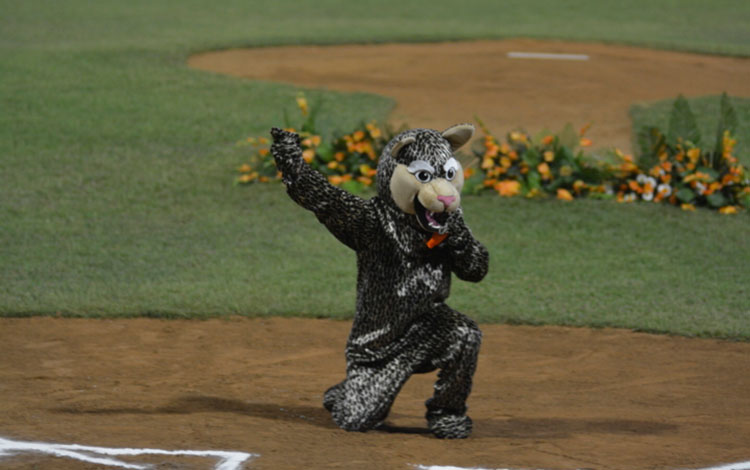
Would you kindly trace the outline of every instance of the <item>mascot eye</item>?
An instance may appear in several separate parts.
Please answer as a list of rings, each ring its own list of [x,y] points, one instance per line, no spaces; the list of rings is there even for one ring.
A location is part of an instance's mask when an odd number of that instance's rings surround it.
[[[453,168],[449,168],[446,172],[446,179],[450,181],[451,180],[456,176],[456,170]]]
[[[423,170],[421,170],[417,172],[416,171],[415,176],[418,181],[422,183],[427,183],[431,181],[433,177],[433,176],[429,171]]]

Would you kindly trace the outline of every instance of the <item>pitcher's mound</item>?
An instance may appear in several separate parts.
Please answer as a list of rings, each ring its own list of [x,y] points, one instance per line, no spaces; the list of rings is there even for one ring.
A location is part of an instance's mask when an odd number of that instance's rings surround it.
[[[196,68],[248,78],[285,82],[308,87],[319,87],[345,91],[371,92],[395,98],[398,104],[391,117],[394,124],[406,123],[413,127],[445,128],[457,122],[472,121],[475,115],[485,121],[496,136],[520,127],[533,133],[546,129],[558,132],[567,122],[575,125],[594,124],[589,133],[595,146],[631,149],[631,125],[627,111],[634,102],[674,98],[681,92],[687,96],[727,93],[739,96],[750,96],[750,59],[690,54],[611,45],[528,40],[524,39],[430,44],[405,44],[281,47],[232,50],[199,54],[190,58],[189,65]],[[517,58],[516,52],[552,54],[535,58]],[[587,60],[572,60],[554,54],[585,56]]]

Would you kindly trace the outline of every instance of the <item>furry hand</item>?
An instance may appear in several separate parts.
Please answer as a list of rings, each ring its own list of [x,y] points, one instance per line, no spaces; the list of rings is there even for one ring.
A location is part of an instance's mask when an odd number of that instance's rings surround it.
[[[271,134],[273,141],[271,148],[271,152],[276,162],[278,168],[284,173],[298,165],[302,162],[302,152],[300,144],[301,140],[298,134],[275,127],[271,129]]]
[[[456,246],[461,246],[468,242],[472,237],[469,228],[467,227],[463,218],[463,211],[460,207],[451,213],[446,223],[447,228],[447,232],[449,236],[446,241],[449,245]]]

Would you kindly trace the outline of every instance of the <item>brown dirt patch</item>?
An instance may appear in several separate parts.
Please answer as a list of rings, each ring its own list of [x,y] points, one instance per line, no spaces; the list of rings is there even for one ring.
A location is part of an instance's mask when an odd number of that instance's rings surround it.
[[[589,134],[596,146],[631,149],[629,108],[634,102],[674,98],[680,93],[693,96],[725,92],[739,96],[750,96],[750,59],[680,53],[612,45],[541,41],[525,39],[432,44],[407,44],[283,47],[229,50],[195,55],[188,60],[190,67],[247,78],[292,83],[296,85],[345,91],[365,91],[392,97],[398,102],[390,120],[395,123],[406,123],[413,127],[445,128],[457,122],[471,122],[476,114],[498,135],[520,127],[534,133],[546,128],[557,132],[568,122],[580,127],[589,122],[593,124]],[[506,54],[513,51],[588,54],[589,61],[510,59]]]
[[[599,469],[663,469],[700,467],[750,458],[750,344],[638,334],[625,331],[483,325],[485,336],[469,411],[476,421],[474,437],[461,441],[440,441],[424,433],[423,401],[430,396],[434,374],[413,377],[399,396],[390,419],[391,432],[348,433],[337,428],[321,405],[321,392],[344,376],[343,350],[350,322],[295,319],[232,319],[203,321],[121,320],[0,319],[0,438],[117,447],[241,451],[260,454],[246,468],[269,469],[405,469],[411,464],[496,468]],[[104,467],[58,458],[27,454],[0,457],[0,467],[11,469],[91,469]],[[158,458],[159,468],[212,468],[206,461],[181,458]]]

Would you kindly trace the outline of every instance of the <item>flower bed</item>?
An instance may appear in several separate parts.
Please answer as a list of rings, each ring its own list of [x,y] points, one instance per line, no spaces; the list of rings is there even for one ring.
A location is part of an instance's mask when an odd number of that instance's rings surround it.
[[[733,154],[737,141],[731,136],[737,119],[727,96],[723,94],[716,138],[713,145],[703,145],[687,101],[681,95],[674,103],[667,134],[657,128],[644,129],[639,134],[641,153],[638,160],[615,149],[608,159],[591,157],[583,151],[593,143],[585,136],[588,125],[577,132],[570,125],[558,133],[544,133],[534,138],[525,132],[515,131],[508,133],[503,141],[494,136],[481,121],[477,119],[483,136],[472,148],[473,159],[465,167],[465,192],[472,194],[492,193],[504,197],[555,197],[566,202],[581,197],[612,198],[620,202],[636,202],[669,203],[690,211],[700,206],[719,210],[722,214],[733,214],[750,207],[750,174]],[[360,193],[373,186],[379,154],[395,132],[383,129],[374,122],[364,124],[350,133],[325,142],[315,130],[315,110],[311,111],[304,95],[298,95],[297,105],[303,120],[299,129],[305,161],[326,176],[331,183],[354,193]],[[237,182],[243,184],[280,180],[265,138],[250,138],[242,144],[253,147],[250,163],[241,166]],[[295,130],[288,122],[287,129]]]

